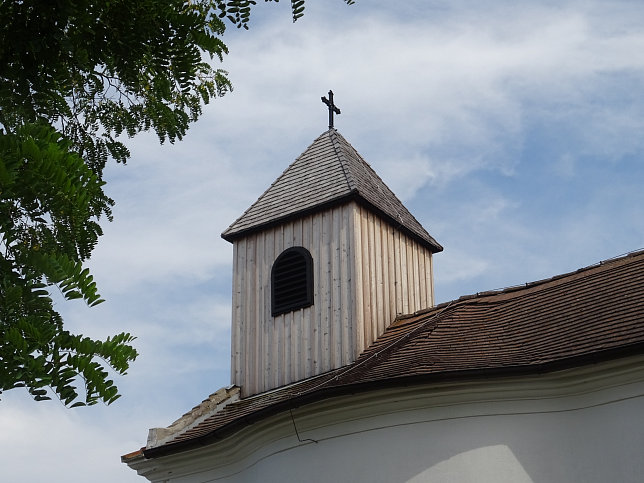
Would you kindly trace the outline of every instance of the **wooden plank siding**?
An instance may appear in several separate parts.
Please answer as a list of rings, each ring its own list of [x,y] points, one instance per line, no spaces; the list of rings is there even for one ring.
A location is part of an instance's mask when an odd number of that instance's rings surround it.
[[[432,253],[421,244],[407,236],[366,208],[356,205],[354,227],[357,231],[354,236],[360,249],[355,260],[355,273],[361,274],[361,279],[356,279],[355,296],[354,301],[356,305],[355,312],[357,316],[354,322],[358,335],[356,340],[359,353],[368,347],[391,323],[398,315],[412,313],[422,309],[432,307],[434,303],[433,290]]]
[[[374,341],[399,314],[412,312],[433,305],[431,262],[431,252],[358,204],[352,202],[248,235],[234,242],[232,357],[231,374],[233,383],[241,387],[243,396],[256,394],[319,374],[354,362],[360,353]],[[284,250],[294,246],[302,246],[310,252],[313,260],[314,286],[314,302],[312,306],[272,317],[270,276],[273,263]]]

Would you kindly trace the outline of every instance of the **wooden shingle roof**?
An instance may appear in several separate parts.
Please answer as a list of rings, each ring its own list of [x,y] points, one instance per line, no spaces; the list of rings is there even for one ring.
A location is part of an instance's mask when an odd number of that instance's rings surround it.
[[[222,233],[223,238],[230,241],[254,231],[309,213],[325,209],[331,206],[354,200],[367,206],[392,224],[410,235],[426,246],[433,252],[441,251],[442,247],[422,226],[346,139],[334,129],[330,129],[318,137],[282,174],[260,197],[248,210]]]
[[[550,279],[503,290],[467,296],[409,316],[399,318],[351,365],[269,392],[233,402],[161,446],[145,449],[143,454],[149,458],[183,450],[221,438],[253,422],[288,409],[334,396],[388,386],[416,384],[442,380],[472,379],[506,375],[537,374],[637,354],[644,354],[644,250]]]

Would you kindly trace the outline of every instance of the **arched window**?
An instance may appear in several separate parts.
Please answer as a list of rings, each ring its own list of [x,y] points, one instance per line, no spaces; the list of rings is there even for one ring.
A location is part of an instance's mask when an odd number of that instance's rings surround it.
[[[274,316],[313,305],[313,261],[309,251],[302,247],[293,247],[287,249],[279,255],[273,265],[271,273],[272,299],[272,315]]]

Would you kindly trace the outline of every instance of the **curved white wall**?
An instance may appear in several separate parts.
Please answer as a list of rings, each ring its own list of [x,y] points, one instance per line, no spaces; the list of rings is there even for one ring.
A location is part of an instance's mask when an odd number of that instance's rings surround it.
[[[644,473],[644,371],[641,358],[582,369],[564,371],[546,376],[405,388],[337,398],[293,410],[294,420],[302,439],[312,438],[318,442],[298,442],[290,415],[286,413],[252,425],[226,441],[198,450],[142,463],[138,469],[153,481],[191,482],[443,482],[640,482]]]
[[[275,482],[295,481],[322,482],[501,482],[641,482],[644,474],[644,426],[641,421],[644,410],[643,398],[614,402],[603,406],[570,411],[469,417],[432,421],[432,410],[417,411],[415,415],[419,422],[410,425],[401,422],[401,417],[382,417],[378,422],[382,429],[355,433],[289,449],[257,462],[228,481],[252,481]],[[494,411],[491,406],[482,405],[478,409]],[[315,431],[306,435],[315,437]]]

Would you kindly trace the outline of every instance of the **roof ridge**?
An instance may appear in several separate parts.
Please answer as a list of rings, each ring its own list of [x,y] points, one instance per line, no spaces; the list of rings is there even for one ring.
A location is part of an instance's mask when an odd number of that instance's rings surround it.
[[[336,129],[329,129],[328,133],[332,143],[333,148],[337,157],[340,162],[341,167],[345,176],[346,181],[350,191],[353,192],[357,191],[357,184],[354,178],[353,174],[349,168],[348,161],[345,156],[340,144],[338,137],[340,136]]]
[[[529,289],[535,288],[576,275],[580,275],[579,279],[585,275],[589,275],[592,270],[601,268],[608,270],[612,267],[617,266],[620,262],[624,262],[629,259],[644,256],[644,248],[640,248],[614,257],[609,258],[575,270],[555,275],[551,277],[539,280],[511,286],[463,295],[456,299],[438,304],[434,307],[418,311],[412,314],[406,314],[400,315],[396,318],[402,320],[413,318],[433,311],[440,308],[459,302],[480,301],[484,299],[500,295],[509,294]]]

